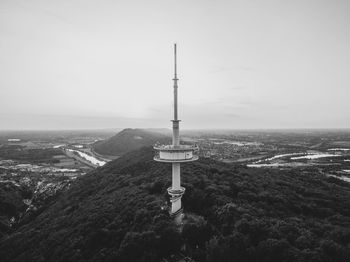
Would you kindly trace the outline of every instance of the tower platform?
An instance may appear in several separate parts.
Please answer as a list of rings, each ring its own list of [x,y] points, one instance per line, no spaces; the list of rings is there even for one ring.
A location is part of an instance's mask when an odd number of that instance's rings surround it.
[[[194,145],[176,145],[178,146],[170,145],[162,145],[158,146],[154,146],[155,151],[156,149],[157,154],[155,155],[154,160],[160,162],[179,163],[186,162],[190,162],[198,160],[198,155],[195,154],[198,152],[198,147]]]
[[[185,192],[185,188],[183,187],[182,187],[175,189],[171,187],[170,186],[167,190],[169,195],[170,195],[175,198],[177,197],[181,197],[184,193]]]

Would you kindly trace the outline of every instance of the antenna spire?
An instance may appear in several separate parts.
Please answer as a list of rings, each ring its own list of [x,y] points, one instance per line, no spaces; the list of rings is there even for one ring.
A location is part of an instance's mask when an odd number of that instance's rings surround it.
[[[175,75],[174,79],[177,79],[177,45],[178,44],[174,43],[174,65]]]
[[[178,87],[177,82],[178,81],[177,74],[177,46],[175,42],[174,47],[174,80],[173,78],[174,84],[174,121],[178,121],[178,96],[177,91]],[[176,139],[175,137],[176,144],[178,144],[178,131],[176,131],[177,135],[175,135]],[[177,122],[177,126],[175,129],[179,130],[178,129],[178,124]]]

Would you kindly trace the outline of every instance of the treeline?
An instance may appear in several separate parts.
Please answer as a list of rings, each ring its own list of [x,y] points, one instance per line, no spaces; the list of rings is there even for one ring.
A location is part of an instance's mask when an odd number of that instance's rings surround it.
[[[47,209],[34,220],[18,229],[15,233],[0,242],[0,257],[5,261],[160,261],[164,258],[180,252],[199,261],[348,261],[350,254],[350,187],[348,183],[314,174],[301,174],[297,171],[286,171],[253,169],[225,164],[206,159],[182,166],[182,177],[186,192],[183,198],[186,216],[181,233],[169,219],[166,210],[162,209],[167,199],[166,189],[170,184],[172,166],[152,161],[153,153],[152,148],[144,148],[136,152],[132,152],[77,180],[72,186],[52,207]]]
[[[18,145],[2,145],[0,148],[0,158],[23,161],[36,162],[38,162],[36,163],[43,162],[52,163],[59,162],[59,160],[53,158],[53,156],[60,155],[62,155],[62,151],[59,149],[52,148],[34,149],[26,149],[25,147]]]

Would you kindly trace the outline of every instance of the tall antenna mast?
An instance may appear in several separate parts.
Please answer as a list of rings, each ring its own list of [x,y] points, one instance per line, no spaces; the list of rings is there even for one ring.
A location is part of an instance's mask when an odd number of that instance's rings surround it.
[[[177,74],[177,55],[176,42],[174,45],[174,79],[173,77],[174,84],[173,88],[174,96],[174,119],[170,121],[172,121],[173,134],[172,139],[172,145],[158,145],[153,147],[157,152],[154,158],[155,161],[161,162],[172,163],[172,182],[171,186],[167,190],[170,197],[171,206],[169,210],[170,216],[174,218],[176,224],[181,226],[183,215],[183,210],[181,202],[182,195],[184,194],[185,188],[181,186],[180,169],[180,163],[189,162],[193,161],[198,160],[198,155],[196,154],[198,150],[198,146],[188,145],[180,145],[179,128],[178,111],[177,96],[178,87],[177,82],[178,81]]]
[[[177,73],[177,46],[175,42],[174,47],[174,80],[173,78],[174,82],[174,120],[177,121],[178,119],[178,114],[177,109],[178,111],[177,104],[177,87],[178,89],[177,80],[178,82]]]
[[[178,120],[178,95],[177,90],[178,92],[178,87],[177,80],[178,82],[177,73],[177,46],[175,42],[174,47],[174,80],[173,78],[174,84],[174,119],[172,120],[173,124],[173,146],[179,146],[180,142],[179,133],[179,121],[181,120]]]
[[[175,78],[173,79],[177,79],[177,46],[175,42],[174,47],[174,55],[175,69]]]

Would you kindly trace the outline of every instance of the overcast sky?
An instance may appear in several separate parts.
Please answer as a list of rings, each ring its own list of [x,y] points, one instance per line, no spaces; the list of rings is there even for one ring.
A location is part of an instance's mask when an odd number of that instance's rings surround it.
[[[169,127],[172,111],[173,43],[178,42],[179,106],[179,116],[182,128],[350,128],[350,1],[331,0],[269,1],[178,0],[166,1],[71,0],[41,1],[0,0],[0,129],[45,129],[151,127]]]

